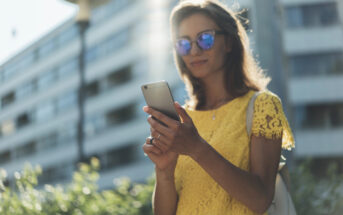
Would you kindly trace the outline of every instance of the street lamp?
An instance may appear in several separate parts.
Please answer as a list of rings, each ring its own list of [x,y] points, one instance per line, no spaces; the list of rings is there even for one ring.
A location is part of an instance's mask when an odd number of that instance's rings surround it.
[[[77,136],[78,156],[78,160],[81,162],[85,161],[84,148],[84,114],[85,92],[85,53],[86,49],[85,38],[85,33],[89,26],[90,16],[91,9],[95,8],[99,6],[108,2],[110,0],[65,0],[67,1],[75,4],[75,3],[79,6],[79,10],[76,19],[79,28],[80,38],[80,42],[79,65],[79,81],[78,104],[79,116],[78,123]]]

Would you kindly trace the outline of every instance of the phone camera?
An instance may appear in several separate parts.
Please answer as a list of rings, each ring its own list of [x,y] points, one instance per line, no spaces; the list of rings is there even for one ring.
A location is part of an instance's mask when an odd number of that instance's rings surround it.
[[[149,88],[145,85],[144,88],[145,89]]]

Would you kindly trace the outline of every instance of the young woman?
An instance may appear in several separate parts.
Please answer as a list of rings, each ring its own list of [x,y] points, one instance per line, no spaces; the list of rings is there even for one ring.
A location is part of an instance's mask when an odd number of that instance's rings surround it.
[[[171,23],[172,37],[175,43],[175,60],[181,77],[186,85],[190,99],[183,108],[180,104],[175,103],[175,107],[179,114],[182,122],[178,122],[149,107],[145,106],[143,110],[150,115],[148,121],[151,127],[151,135],[143,146],[143,150],[155,164],[156,178],[156,184],[153,199],[154,214],[164,215],[173,214],[183,215],[262,214],[266,212],[273,198],[275,182],[282,147],[289,148],[294,146],[293,136],[283,112],[281,103],[278,97],[265,89],[269,79],[265,77],[251,55],[245,30],[233,12],[214,0],[182,1],[172,11],[170,19]],[[251,137],[248,136],[246,126],[246,111],[250,99],[256,91],[264,91],[257,98],[254,105],[254,112]],[[152,116],[162,121],[164,125],[153,119]]]

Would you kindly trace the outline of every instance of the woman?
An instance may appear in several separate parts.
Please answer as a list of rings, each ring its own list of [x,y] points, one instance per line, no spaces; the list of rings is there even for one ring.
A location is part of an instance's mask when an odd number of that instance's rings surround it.
[[[281,151],[281,147],[290,148],[294,146],[292,134],[283,112],[281,103],[278,97],[267,91],[260,94],[255,102],[251,137],[248,137],[246,126],[246,112],[249,100],[256,91],[264,91],[269,79],[265,77],[251,55],[245,30],[232,12],[216,1],[208,0],[206,1],[182,1],[173,9],[170,19],[171,23],[172,37],[175,43],[175,58],[179,73],[186,85],[190,99],[183,108],[178,103],[174,104],[182,122],[178,122],[149,107],[145,106],[143,110],[150,115],[148,121],[151,127],[151,135],[143,146],[143,150],[155,164],[156,184],[153,199],[154,213],[166,215],[171,214],[185,215],[216,214],[264,214],[271,203],[273,197],[275,182]],[[163,122],[165,126],[153,118],[153,117]]]

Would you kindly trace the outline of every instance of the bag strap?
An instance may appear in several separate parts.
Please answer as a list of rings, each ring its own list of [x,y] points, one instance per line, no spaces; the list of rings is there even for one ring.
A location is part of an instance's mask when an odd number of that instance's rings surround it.
[[[254,94],[251,98],[248,104],[246,116],[246,126],[249,139],[250,139],[251,135],[253,117],[254,109],[254,104],[256,99],[258,95],[262,93],[262,91],[258,91],[254,93]],[[281,177],[284,181],[286,185],[287,190],[289,191],[290,189],[290,179],[288,169],[285,162],[280,162],[278,170],[278,172],[281,176]],[[282,158],[282,155],[281,156]]]
[[[254,104],[257,97],[261,92],[262,91],[258,91],[256,92],[255,92],[253,96],[251,98],[248,104],[246,118],[246,124],[247,132],[250,139],[251,134],[252,124],[254,109]]]

